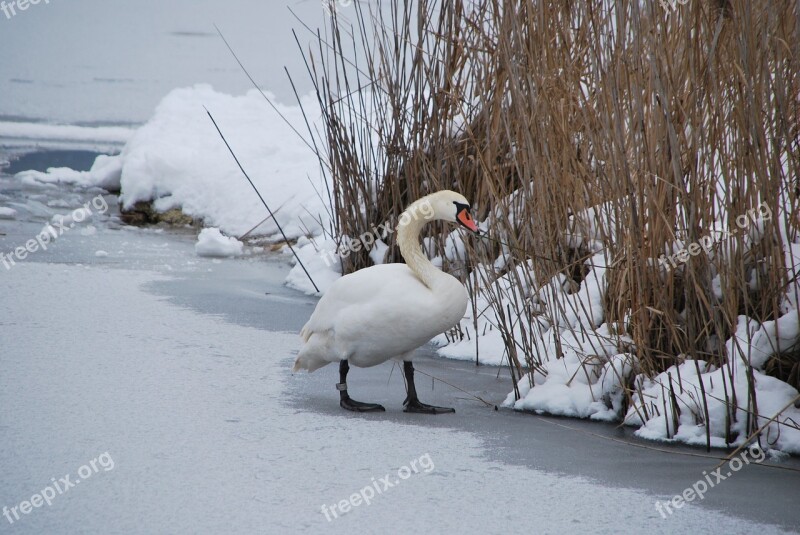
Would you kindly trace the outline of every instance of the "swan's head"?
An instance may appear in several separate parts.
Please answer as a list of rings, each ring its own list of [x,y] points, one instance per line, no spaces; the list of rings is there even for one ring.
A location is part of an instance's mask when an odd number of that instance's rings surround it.
[[[464,196],[456,192],[448,190],[444,190],[430,195],[426,198],[432,208],[433,218],[451,222],[457,223],[473,232],[478,232],[479,230],[470,213],[470,204]]]
[[[460,224],[471,231],[476,233],[480,232],[477,225],[471,216],[469,203],[463,195],[449,190],[442,190],[422,198],[413,203],[400,215],[398,229],[407,228],[413,221],[417,221],[420,226],[431,220],[441,220]]]

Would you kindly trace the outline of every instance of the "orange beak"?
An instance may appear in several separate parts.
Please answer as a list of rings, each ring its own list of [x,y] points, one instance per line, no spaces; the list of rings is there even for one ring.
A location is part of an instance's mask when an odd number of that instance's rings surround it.
[[[473,232],[477,233],[479,230],[475,222],[472,218],[468,210],[465,208],[458,213],[457,219],[459,223]]]

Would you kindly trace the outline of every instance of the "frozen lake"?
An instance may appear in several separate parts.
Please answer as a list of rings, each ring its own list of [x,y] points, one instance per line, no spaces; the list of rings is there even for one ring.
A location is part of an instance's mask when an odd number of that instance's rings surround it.
[[[386,405],[387,413],[355,415],[338,408],[337,371],[331,366],[310,375],[289,372],[299,345],[298,333],[317,300],[285,287],[289,257],[261,252],[230,261],[200,258],[194,252],[197,229],[139,229],[121,224],[113,194],[53,185],[30,185],[0,174],[0,254],[7,255],[36,236],[44,225],[89,203],[91,216],[65,228],[57,241],[0,271],[0,533],[356,533],[507,533],[516,531],[542,533],[797,533],[800,486],[797,472],[749,465],[693,503],[663,516],[657,507],[705,477],[722,453],[645,442],[614,426],[495,410],[511,389],[506,370],[432,358],[430,348],[420,350],[418,368],[465,391],[420,377],[418,387],[425,402],[456,407],[456,414],[433,417],[402,413],[403,387],[401,371],[387,364],[349,374],[353,397]],[[50,0],[0,21],[0,161],[33,150],[57,147],[69,150],[28,155],[6,167],[7,172],[64,165],[85,170],[97,151],[120,151],[128,128],[148,120],[159,101],[174,88],[203,82],[236,96],[252,87],[213,31],[217,23],[259,83],[281,102],[295,102],[283,66],[295,74],[301,94],[310,91],[291,32],[297,21],[284,3],[252,0],[103,2]],[[324,23],[321,1],[306,0],[289,6],[313,28]],[[87,127],[77,131],[48,130],[49,123]],[[797,469],[800,463],[794,458],[780,465]],[[311,38],[299,28],[301,43]]]
[[[174,88],[208,82],[221,92],[240,94],[252,87],[216,34],[214,24],[220,28],[259,84],[273,92],[279,101],[294,104],[294,97],[283,66],[295,76],[299,91],[304,94],[312,89],[290,30],[299,25],[289,9],[314,29],[323,24],[324,11],[320,0],[289,2],[187,0],[120,2],[97,0],[66,1],[51,0],[49,4],[42,2],[8,19],[0,13],[0,93],[0,120],[40,121],[90,125],[142,123],[150,117],[161,98]],[[308,31],[300,29],[298,35],[304,45],[310,43]]]
[[[269,93],[275,102],[294,105],[296,101],[286,70],[290,73],[301,96],[313,89],[291,30],[296,27],[299,42],[305,47],[311,46],[311,34],[297,19],[313,29],[324,28],[326,13],[320,0],[288,2],[185,0],[145,0],[133,3],[84,0],[73,2],[53,0],[32,5],[9,18],[0,12],[0,95],[0,166],[20,153],[37,148],[89,149],[104,152],[118,152],[134,127],[148,121],[161,99],[174,89],[208,83],[220,92],[239,96],[253,87],[213,28],[218,26],[260,87]],[[354,7],[340,7],[343,18]]]

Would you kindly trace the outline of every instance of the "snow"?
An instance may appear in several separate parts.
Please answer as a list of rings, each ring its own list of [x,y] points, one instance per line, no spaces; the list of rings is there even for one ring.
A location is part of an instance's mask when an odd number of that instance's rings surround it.
[[[242,235],[249,231],[256,236],[278,236],[280,224],[288,238],[293,239],[306,235],[317,236],[330,224],[326,205],[319,193],[328,190],[319,178],[319,162],[306,143],[285,121],[302,126],[304,119],[300,106],[277,105],[278,112],[273,110],[258,91],[252,90],[240,97],[215,92],[208,84],[173,90],[161,102],[148,122],[133,132],[127,129],[111,130],[108,139],[125,138],[127,142],[119,156],[98,156],[90,171],[81,172],[66,168],[50,168],[47,172],[29,171],[18,173],[17,178],[27,185],[70,184],[85,187],[98,187],[111,191],[121,190],[121,201],[126,210],[138,202],[153,202],[155,209],[162,212],[175,208],[230,235]],[[212,113],[238,158],[275,215],[277,222],[268,216],[268,212],[241,172],[207,115],[206,108]],[[317,106],[315,98],[306,97],[302,100],[306,110],[313,117]],[[52,128],[47,125],[37,125],[32,130]],[[75,137],[85,131],[75,126]]]
[[[211,257],[230,257],[242,255],[244,244],[236,238],[232,237],[223,236],[218,228],[204,228],[200,233],[195,248],[196,253],[200,256]]]
[[[762,370],[768,358],[779,352],[788,350],[798,343],[800,336],[800,320],[797,310],[792,310],[775,320],[766,321],[761,324],[745,316],[739,315],[736,331],[731,339],[726,342],[726,352],[732,358],[751,365]]]
[[[577,335],[583,325],[591,326],[593,331],[603,324],[603,303],[606,263],[603,253],[598,253],[585,262],[588,272],[583,284],[575,292],[562,276],[555,278],[545,285],[539,286],[536,281],[527,281],[521,266],[516,268],[516,274],[509,273],[496,279],[489,290],[484,285],[477,297],[478,318],[473,317],[472,307],[468,307],[467,314],[461,322],[462,331],[471,333],[469,337],[448,345],[447,337],[441,336],[433,340],[440,345],[446,345],[439,352],[444,356],[466,360],[475,360],[476,345],[473,334],[478,331],[478,351],[481,362],[488,364],[502,364],[505,359],[505,343],[497,327],[501,320],[492,314],[491,303],[500,298],[503,302],[502,309],[508,305],[515,309],[520,302],[530,301],[534,306],[559,312],[552,315],[544,314],[537,316],[538,323],[523,326],[519,320],[514,323],[515,338],[521,339],[524,330],[532,331],[540,355],[556,355],[559,351],[554,342],[554,335],[557,331],[562,338],[565,355],[582,353],[587,354],[612,354],[617,343],[611,341],[610,333],[602,328],[582,336]],[[549,317],[556,318],[556,325],[550,324]]]
[[[435,338],[441,356],[498,365],[508,363],[507,341],[497,326],[510,324],[518,351],[531,351],[535,366],[518,381],[517,392],[509,392],[504,404],[515,409],[555,415],[609,421],[621,421],[636,428],[638,437],[706,446],[706,429],[713,446],[741,445],[749,441],[748,417],[748,371],[752,368],[758,412],[757,427],[783,411],[761,436],[762,447],[800,454],[800,410],[789,403],[799,394],[793,387],[764,373],[764,366],[771,356],[796,347],[800,340],[800,320],[797,309],[798,293],[796,277],[786,294],[781,317],[761,323],[740,315],[737,330],[724,346],[730,361],[721,369],[706,369],[706,362],[698,361],[700,379],[692,360],[673,367],[651,379],[642,374],[635,354],[620,350],[633,342],[624,334],[626,319],[620,325],[607,323],[602,311],[606,287],[605,275],[608,262],[601,247],[595,247],[606,230],[598,229],[599,212],[593,209],[574,219],[573,243],[590,244],[597,253],[584,263],[587,274],[579,285],[559,274],[543,284],[527,279],[521,267],[494,280],[489,269],[481,266],[475,308],[470,307],[460,325],[461,337],[452,333]],[[538,311],[530,325],[523,325],[521,318],[499,318],[493,310],[518,311],[523,307]],[[753,210],[746,247],[764,237],[764,225]],[[784,232],[782,237],[788,266],[798,266],[798,247]],[[633,377],[633,399],[627,413],[623,414],[625,389]],[[735,394],[739,405],[727,415],[723,400]],[[722,259],[729,244],[714,236],[716,250]],[[708,398],[708,420],[702,404],[701,379]],[[677,428],[673,423],[673,399],[680,409]],[[492,268],[501,269],[507,266],[503,253]],[[530,348],[522,348],[522,340],[529,340]]]
[[[125,209],[140,201],[152,201],[159,212],[179,207],[183,212],[231,235],[242,235],[263,221],[255,234],[273,235],[279,231],[273,219],[264,221],[268,213],[229,153],[205,111],[211,112],[243,166],[270,207],[289,238],[318,233],[327,217],[325,206],[316,192],[326,190],[318,181],[319,169],[317,159],[305,143],[269,106],[258,92],[253,90],[242,96],[231,96],[215,92],[208,84],[173,91],[162,100],[151,119],[135,133],[122,152],[121,199]],[[279,111],[294,125],[304,124],[300,107],[278,105]],[[310,97],[303,101],[312,115],[316,104]]]
[[[747,396],[748,372],[746,364],[740,361],[733,361],[716,370],[708,369],[705,361],[688,361],[672,367],[651,380],[641,376],[636,379],[639,389],[623,421],[628,425],[641,426],[636,432],[638,436],[655,440],[676,441],[697,445],[706,445],[706,423],[700,385],[702,380],[709,416],[707,421],[712,446],[726,447],[726,421],[730,419],[734,446],[746,443],[751,431],[747,430],[749,401]],[[766,375],[758,369],[752,369],[756,389],[759,418],[752,423],[760,427],[782,410],[776,421],[768,425],[761,440],[763,449],[771,448],[790,453],[800,453],[800,430],[796,427],[800,419],[800,409],[788,405],[798,394],[797,390],[782,381]],[[726,393],[736,392],[738,404],[735,411],[729,409],[725,403]],[[671,395],[668,386],[672,383],[676,385]],[[673,423],[677,415],[678,429]],[[675,403],[679,411],[676,415]]]
[[[616,354],[604,358],[580,359],[577,352],[571,351],[562,359],[549,362],[546,367],[547,377],[536,371],[534,378],[524,377],[520,381],[525,388],[520,390],[522,398],[515,403],[513,392],[509,394],[504,404],[519,409],[573,417],[586,418],[605,421],[614,421],[618,419],[622,404],[623,390],[620,379],[626,377],[632,369],[636,357],[629,354]],[[529,380],[533,380],[536,386],[531,388]]]
[[[369,253],[370,258],[375,265],[386,263],[386,258],[389,247],[384,241],[380,239],[376,239]]]
[[[337,252],[337,247],[335,241],[331,239],[321,239],[313,240],[301,236],[294,248],[300,259],[322,294],[341,276],[341,264]],[[318,294],[308,277],[299,264],[295,264],[288,275],[286,281],[288,286],[308,294]],[[291,254],[287,247],[283,249],[284,254]]]
[[[4,219],[11,220],[15,219],[17,215],[17,211],[12,208],[6,207],[0,207],[0,219]]]

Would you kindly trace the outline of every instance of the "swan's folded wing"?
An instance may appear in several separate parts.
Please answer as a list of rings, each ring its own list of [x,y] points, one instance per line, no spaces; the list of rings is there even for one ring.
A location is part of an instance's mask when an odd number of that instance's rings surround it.
[[[301,335],[306,342],[314,332],[338,331],[345,327],[355,328],[359,323],[376,317],[385,319],[394,312],[407,311],[410,306],[419,306],[419,298],[430,292],[405,264],[384,264],[357,271],[343,277],[334,283],[321,299],[311,317],[301,331]]]

